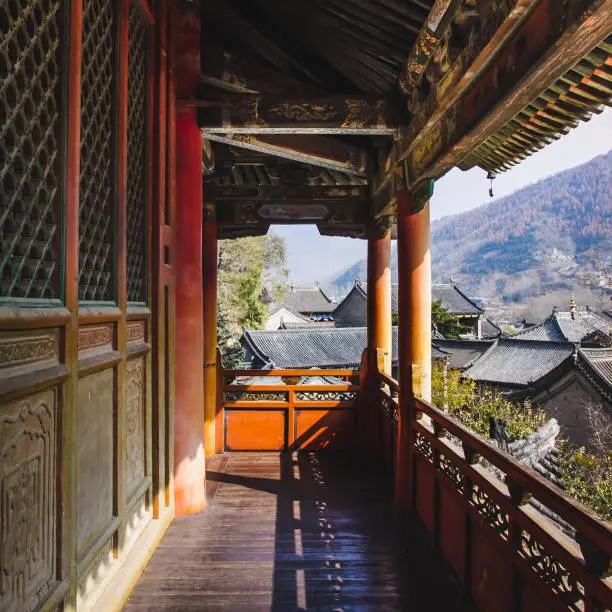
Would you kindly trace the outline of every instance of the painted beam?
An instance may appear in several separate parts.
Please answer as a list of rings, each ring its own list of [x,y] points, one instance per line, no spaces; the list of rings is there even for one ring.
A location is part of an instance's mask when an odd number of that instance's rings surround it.
[[[417,87],[423,77],[425,70],[448,28],[451,24],[454,15],[460,4],[460,0],[436,0],[430,11],[427,19],[421,30],[401,73],[398,81],[400,89],[407,95],[411,94],[413,89]]]
[[[255,151],[278,157],[363,177],[367,176],[368,157],[367,152],[363,149],[337,140],[314,134],[297,136],[285,134],[265,135],[235,134],[218,134],[209,132],[204,132],[204,136],[210,140],[227,144],[231,146]]]
[[[251,95],[241,95],[226,99],[220,108],[201,108],[198,113],[200,126],[204,134],[310,134],[367,135],[394,135],[399,125],[391,116],[388,100],[373,96],[334,95],[307,99],[291,99],[281,96]]]
[[[263,224],[301,224],[324,223],[331,225],[349,225],[364,224],[368,218],[369,210],[369,204],[367,200],[348,201],[344,200],[335,201],[307,200],[282,201],[268,200],[222,200],[217,202],[217,220],[220,225],[251,226],[257,226]]]

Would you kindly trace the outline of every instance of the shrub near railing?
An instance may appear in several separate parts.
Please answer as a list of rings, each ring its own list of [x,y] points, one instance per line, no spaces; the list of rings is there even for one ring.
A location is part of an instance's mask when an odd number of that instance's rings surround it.
[[[465,590],[481,610],[530,610],[565,609],[590,611],[612,609],[612,587],[609,580],[612,551],[612,533],[609,525],[595,516],[538,474],[477,435],[447,413],[416,399],[407,416],[408,434],[414,508],[430,531],[437,546],[452,566]],[[528,503],[531,496],[568,524],[576,534],[576,539],[569,538],[557,525]],[[386,412],[385,405],[398,403],[393,394],[398,388],[397,383],[380,374],[381,414]],[[483,458],[504,476],[502,481],[479,461]],[[449,435],[457,439],[460,445],[449,440]]]

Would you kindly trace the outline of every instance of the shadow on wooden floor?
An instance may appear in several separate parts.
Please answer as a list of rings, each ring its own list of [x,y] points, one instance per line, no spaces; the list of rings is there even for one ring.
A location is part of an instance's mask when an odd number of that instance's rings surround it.
[[[197,610],[226,611],[253,610],[392,611],[457,611],[465,609],[449,579],[449,572],[433,557],[426,533],[412,520],[393,510],[391,485],[382,472],[351,453],[295,453],[234,453],[208,458],[208,508],[200,514],[176,519],[154,555],[126,605],[125,611]]]

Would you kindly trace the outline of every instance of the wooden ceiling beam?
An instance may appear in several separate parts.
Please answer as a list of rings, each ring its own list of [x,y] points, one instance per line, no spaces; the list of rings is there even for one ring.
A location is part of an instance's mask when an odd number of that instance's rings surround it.
[[[302,64],[259,32],[251,23],[247,21],[238,13],[231,8],[227,2],[202,2],[200,6],[204,19],[208,23],[216,24],[250,47],[271,64],[283,73],[290,74],[293,70],[297,70],[315,82],[317,81],[316,77]]]
[[[207,44],[202,59],[201,72],[201,81],[204,86],[209,86],[226,91],[245,94],[256,94],[264,91],[267,95],[280,95],[300,97],[314,97],[326,94],[313,85],[306,83],[267,66],[255,57],[245,58],[234,52],[219,46]]]
[[[227,144],[236,147],[255,151],[269,155],[338,171],[361,177],[367,177],[368,156],[365,150],[338,140],[316,135],[272,135],[219,134],[208,132],[203,135],[210,140]]]
[[[200,128],[204,134],[319,134],[356,135],[393,135],[397,129],[397,122],[393,121],[387,99],[371,96],[334,95],[308,99],[289,99],[279,96],[251,95],[234,96],[218,108],[201,108],[198,116]],[[182,101],[183,104],[200,106],[197,101]],[[211,101],[204,101],[203,106],[211,106]]]

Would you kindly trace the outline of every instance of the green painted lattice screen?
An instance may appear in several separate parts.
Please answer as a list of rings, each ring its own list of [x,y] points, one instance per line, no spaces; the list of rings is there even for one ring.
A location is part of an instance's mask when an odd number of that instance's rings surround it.
[[[146,246],[147,176],[147,141],[148,93],[149,25],[137,3],[132,3],[130,8],[129,25],[128,70],[128,128],[127,151],[127,298],[129,302],[146,302]]]
[[[115,76],[116,72],[116,15],[113,0],[83,0],[83,15],[80,183],[79,219],[79,300],[84,301],[106,302],[114,300],[114,248],[116,196],[115,185],[115,170],[116,148],[114,136],[116,132]]]
[[[61,13],[59,0],[3,0],[0,6],[0,300],[28,299],[51,300],[61,298],[60,266],[61,260],[61,195],[60,190],[62,133],[60,113],[61,105],[60,69],[62,56],[61,33]]]

